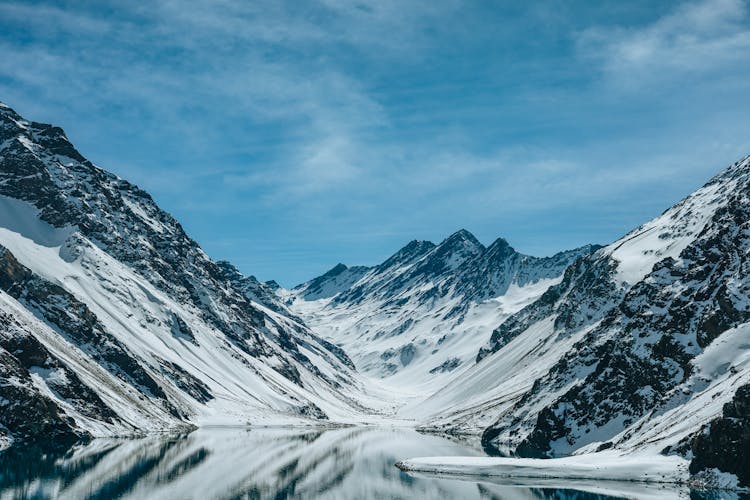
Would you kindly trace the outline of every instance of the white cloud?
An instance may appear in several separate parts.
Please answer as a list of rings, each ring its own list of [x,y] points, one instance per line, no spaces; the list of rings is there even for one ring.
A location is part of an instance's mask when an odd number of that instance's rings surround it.
[[[750,29],[747,6],[743,0],[702,0],[685,4],[647,26],[634,28],[591,28],[584,31],[578,36],[578,44],[582,54],[599,62],[608,78],[625,86],[641,87],[662,80],[678,80],[685,77],[709,74],[731,65],[750,65]]]

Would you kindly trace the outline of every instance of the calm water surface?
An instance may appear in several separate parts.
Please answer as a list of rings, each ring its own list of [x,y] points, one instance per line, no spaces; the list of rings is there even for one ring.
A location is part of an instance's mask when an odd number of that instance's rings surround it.
[[[403,458],[434,455],[483,455],[477,443],[462,442],[402,429],[365,428],[347,428],[334,430],[246,429],[203,429],[184,436],[154,437],[139,439],[102,439],[63,450],[18,450],[0,454],[0,498],[141,499],[288,499],[530,499],[545,498],[568,499],[643,498],[738,498],[723,493],[701,494],[685,489],[641,485],[637,483],[527,482],[504,479],[443,477],[407,474],[397,469],[393,464]]]

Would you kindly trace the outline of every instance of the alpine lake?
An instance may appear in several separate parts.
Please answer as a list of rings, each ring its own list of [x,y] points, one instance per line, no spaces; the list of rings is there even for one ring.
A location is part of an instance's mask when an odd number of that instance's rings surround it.
[[[332,429],[300,428],[203,428],[184,435],[161,435],[132,439],[96,439],[61,449],[12,448],[0,454],[0,499],[249,499],[586,499],[633,498],[742,498],[733,493],[692,491],[686,487],[630,482],[598,482],[426,475],[403,472],[394,465],[398,460],[420,456],[484,456],[479,442],[416,432],[410,429],[374,427],[348,427]]]

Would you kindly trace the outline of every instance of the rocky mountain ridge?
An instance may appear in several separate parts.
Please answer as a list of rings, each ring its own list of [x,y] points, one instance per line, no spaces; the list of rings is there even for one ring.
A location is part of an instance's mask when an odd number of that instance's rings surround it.
[[[60,128],[26,120],[10,108],[0,104],[0,306],[4,328],[0,353],[4,361],[4,419],[0,431],[4,442],[48,437],[46,431],[74,436],[118,434],[189,427],[213,421],[242,423],[259,419],[329,419],[331,413],[350,417],[364,411],[357,398],[362,390],[346,353],[315,335],[277,299],[271,285],[241,275],[231,264],[212,261],[174,218],[159,208],[145,191],[90,163],[74,148]],[[33,409],[23,401],[35,401]]]

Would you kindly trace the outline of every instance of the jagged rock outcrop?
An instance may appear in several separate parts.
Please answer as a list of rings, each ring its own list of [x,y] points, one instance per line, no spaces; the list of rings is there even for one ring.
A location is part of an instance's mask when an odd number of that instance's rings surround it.
[[[690,465],[690,473],[699,474],[712,469],[737,476],[740,486],[750,487],[750,383],[738,388],[732,400],[724,405],[722,415],[713,421],[701,432],[696,436],[692,443],[692,459]]]

